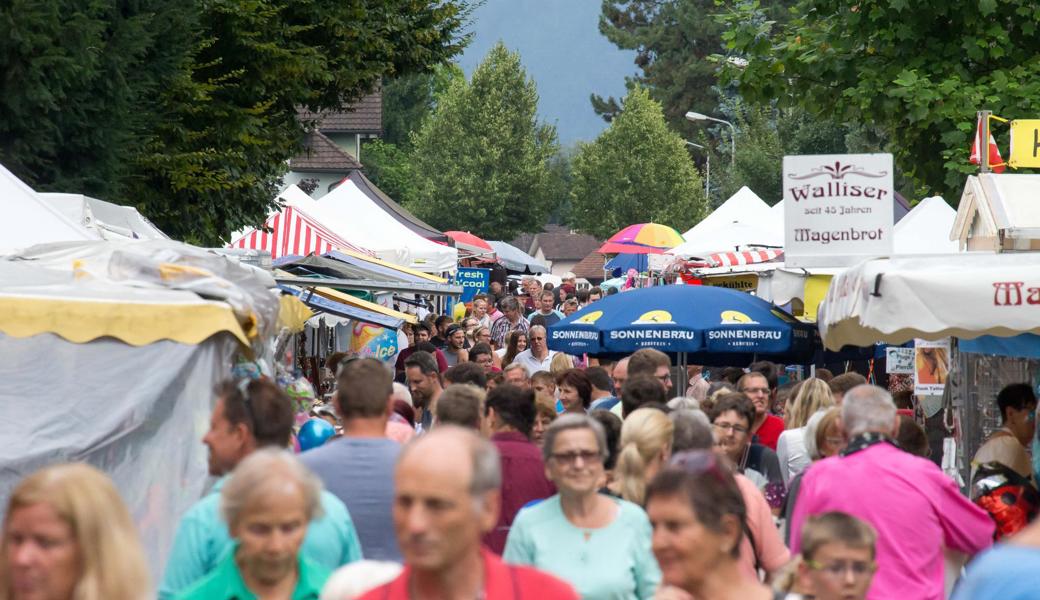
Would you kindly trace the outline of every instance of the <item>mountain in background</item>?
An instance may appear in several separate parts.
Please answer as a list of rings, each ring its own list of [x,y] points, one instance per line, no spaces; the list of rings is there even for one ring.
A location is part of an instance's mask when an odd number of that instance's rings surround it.
[[[598,27],[601,5],[600,0],[487,0],[474,13],[471,28],[474,38],[458,61],[468,77],[494,44],[501,39],[510,50],[519,52],[524,66],[536,82],[540,98],[539,113],[543,120],[556,125],[561,144],[567,146],[581,140],[592,141],[608,124],[593,111],[588,97],[593,93],[621,98],[625,95],[624,79],[635,72],[634,52],[620,50],[599,33]]]

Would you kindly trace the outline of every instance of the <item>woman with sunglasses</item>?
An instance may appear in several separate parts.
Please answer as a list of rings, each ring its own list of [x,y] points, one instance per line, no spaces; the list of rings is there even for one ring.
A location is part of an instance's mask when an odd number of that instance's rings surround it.
[[[652,549],[662,572],[662,587],[656,596],[656,600],[769,600],[774,597],[768,588],[757,581],[743,576],[739,564],[740,547],[744,536],[745,506],[741,492],[728,466],[709,451],[690,451],[676,455],[671,466],[659,473],[647,488],[647,510],[653,529]]]
[[[593,418],[578,414],[565,414],[556,419],[547,429],[542,450],[548,476],[558,490],[558,494],[519,512],[510,531],[503,557],[507,562],[533,566],[554,574],[569,582],[584,598],[609,599],[652,599],[660,579],[660,571],[650,549],[651,529],[647,516],[640,507],[630,502],[598,493],[605,481],[604,462],[608,452],[605,433],[601,424]]]

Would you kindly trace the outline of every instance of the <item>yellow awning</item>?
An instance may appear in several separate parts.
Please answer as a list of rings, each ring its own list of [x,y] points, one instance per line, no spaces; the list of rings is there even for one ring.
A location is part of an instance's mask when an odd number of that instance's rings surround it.
[[[298,333],[304,330],[305,324],[314,314],[301,300],[295,296],[284,294],[279,297],[280,304],[279,311],[279,328],[286,327],[293,333]]]
[[[9,336],[23,338],[45,333],[52,333],[74,343],[84,343],[103,337],[112,337],[134,346],[143,346],[161,340],[169,340],[186,344],[198,344],[217,333],[225,331],[235,336],[245,347],[249,348],[249,341],[228,303],[202,300],[182,302],[145,302],[118,300],[61,298],[28,296],[14,296],[0,296],[0,331]]]
[[[391,317],[401,319],[408,323],[417,324],[418,320],[416,316],[387,308],[375,303],[369,302],[331,288],[325,287],[314,287],[315,293],[328,299],[350,305],[357,308],[374,312]]]

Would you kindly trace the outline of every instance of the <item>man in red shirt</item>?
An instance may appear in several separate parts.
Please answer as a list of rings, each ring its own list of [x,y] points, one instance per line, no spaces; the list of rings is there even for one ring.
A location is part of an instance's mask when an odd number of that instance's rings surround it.
[[[546,478],[540,450],[529,439],[535,418],[535,393],[531,390],[506,384],[496,387],[488,393],[485,404],[484,429],[499,452],[503,479],[501,490],[501,511],[495,528],[484,536],[484,542],[494,552],[499,554],[503,552],[510,527],[517,513],[529,502],[550,497],[555,493],[555,488]]]
[[[480,544],[481,537],[493,528],[498,519],[502,475],[498,455],[491,443],[468,430],[446,425],[434,430],[404,448],[395,470],[395,491],[393,518],[398,543],[405,561],[405,568],[396,579],[363,595],[360,600],[401,600],[435,598],[482,598],[498,600],[577,600],[578,596],[571,586],[553,576],[529,567],[507,565]]]
[[[738,390],[751,400],[755,410],[755,420],[752,424],[751,429],[752,434],[758,437],[758,442],[776,452],[779,435],[784,431],[785,427],[783,420],[768,413],[771,392],[768,379],[763,374],[756,372],[751,372],[742,376],[738,382]]]

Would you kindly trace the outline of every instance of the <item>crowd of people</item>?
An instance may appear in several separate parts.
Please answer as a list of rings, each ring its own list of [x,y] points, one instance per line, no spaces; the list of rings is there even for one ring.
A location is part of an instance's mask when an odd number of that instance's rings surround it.
[[[901,414],[891,394],[854,371],[834,376],[823,368],[801,381],[788,380],[780,366],[762,361],[743,367],[675,369],[669,356],[649,347],[614,361],[554,352],[547,347],[547,328],[600,296],[577,291],[570,280],[554,291],[528,278],[515,296],[498,285],[453,316],[434,315],[406,332],[410,343],[391,366],[373,358],[333,355],[327,363],[337,383],[330,402],[311,406],[312,430],[329,434],[305,441],[293,403],[281,387],[264,378],[218,385],[205,443],[215,484],[181,519],[164,567],[154,588],[134,524],[116,489],[104,474],[82,463],[48,467],[21,481],[7,502],[0,548],[0,600],[161,600],[447,599],[867,600],[947,598],[960,570],[952,554],[974,557],[952,593],[957,600],[1035,598],[1040,570],[1040,524],[1004,524],[928,459],[927,439],[913,417]],[[1030,385],[1010,385],[996,400],[1005,425],[980,448],[972,469],[986,475],[1003,465],[1031,483],[1035,478],[1028,448],[1035,436],[1036,397]]]

